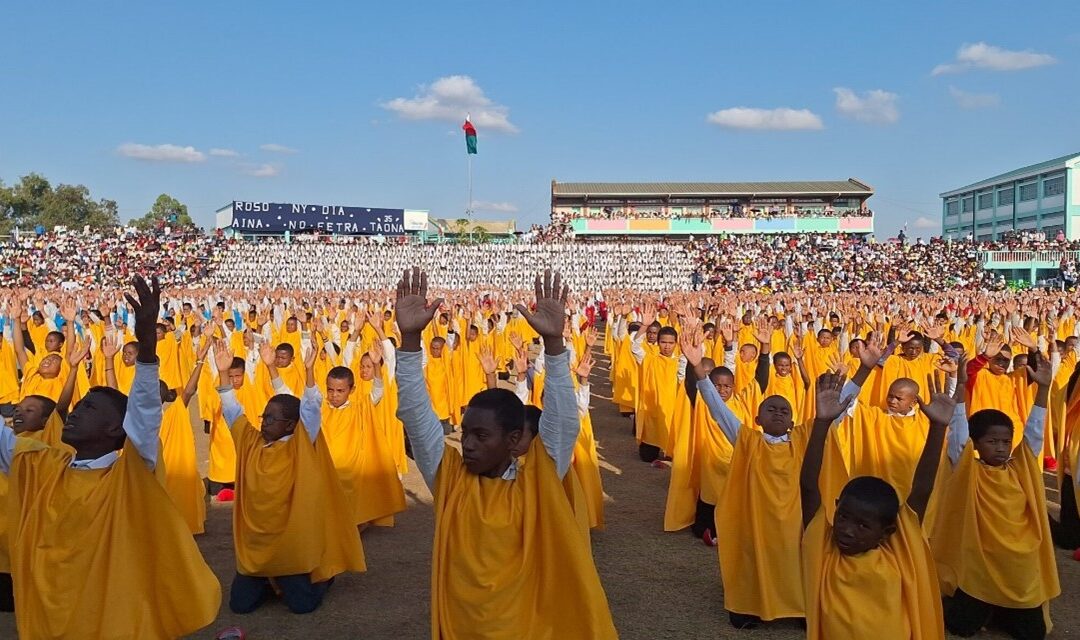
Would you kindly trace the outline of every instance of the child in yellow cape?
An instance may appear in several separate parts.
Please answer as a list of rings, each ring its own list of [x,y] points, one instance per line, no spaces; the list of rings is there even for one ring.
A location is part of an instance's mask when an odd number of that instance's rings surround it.
[[[680,397],[680,384],[684,379],[685,361],[676,351],[678,332],[672,327],[660,327],[656,320],[656,306],[648,303],[643,310],[644,320],[631,341],[631,354],[640,367],[640,382],[635,419],[640,459],[645,462],[655,463],[670,447],[669,440],[675,429],[675,410]],[[655,347],[643,344],[654,332],[656,336]]]
[[[481,637],[494,640],[523,637],[608,639],[617,636],[586,537],[582,533],[563,486],[580,426],[563,336],[567,291],[558,275],[548,271],[536,280],[536,311],[516,307],[543,339],[549,368],[539,434],[522,460],[513,455],[524,433],[524,406],[511,390],[487,389],[470,399],[462,424],[462,452],[448,446],[426,391],[421,362],[421,334],[442,302],[427,300],[427,276],[417,268],[405,272],[397,291],[396,317],[403,337],[397,365],[400,401],[398,414],[408,431],[416,463],[434,496],[436,524],[432,566],[432,639],[449,640]]]
[[[60,451],[32,438],[17,438],[12,429],[0,426],[0,472],[7,473],[11,484],[8,513],[12,514],[10,547],[18,632],[24,638],[171,638],[191,634],[214,620],[220,605],[220,584],[202,558],[188,529],[153,472],[158,463],[158,434],[162,413],[158,384],[155,326],[160,306],[160,291],[156,280],[150,285],[136,276],[137,301],[129,295],[127,300],[134,310],[139,349],[131,397],[106,387],[92,387],[66,419],[62,438],[75,452]]]
[[[984,409],[967,416],[963,404],[957,405],[949,436],[948,455],[953,468],[942,499],[940,515],[931,541],[945,600],[945,624],[951,633],[967,638],[992,622],[1014,638],[1024,640],[1044,638],[1049,630],[1049,600],[1061,594],[1047,514],[1041,460],[1049,390],[1053,377],[1050,362],[1037,351],[1032,351],[1025,369],[1028,377],[1038,385],[1035,398],[1024,427],[1023,441],[1014,448],[1013,421],[1006,413],[995,409]],[[958,375],[962,384],[966,367]]]
[[[801,586],[798,475],[806,445],[806,430],[793,422],[793,409],[788,399],[775,395],[766,397],[757,410],[755,420],[761,432],[744,423],[723,400],[704,368],[702,343],[686,335],[682,343],[683,352],[697,379],[698,402],[704,402],[717,425],[734,448],[728,477],[716,504],[715,522],[725,606],[732,626],[741,629],[754,628],[763,621],[804,617],[803,591]],[[762,357],[767,362],[769,357],[766,352]]]
[[[355,523],[393,524],[393,515],[406,509],[404,493],[385,434],[379,427],[373,409],[375,402],[356,397],[357,393],[354,372],[347,367],[339,366],[330,370],[326,379],[327,396],[322,408],[323,432]],[[367,394],[382,393],[382,386],[378,385]]]
[[[267,365],[277,394],[267,403],[260,418],[261,428],[256,430],[247,419],[230,383],[218,388],[224,419],[233,433],[237,459],[236,494],[233,512],[233,532],[237,569],[230,591],[230,609],[236,613],[251,613],[274,593],[274,584],[292,613],[310,613],[319,607],[335,576],[346,571],[365,572],[366,566],[359,534],[352,519],[321,428],[322,398],[314,377],[315,352],[313,348],[304,361],[307,385],[301,399],[287,390],[275,367]],[[222,380],[227,380],[234,359],[222,341],[215,348],[215,360]]]
[[[841,398],[845,374],[825,374],[817,380],[816,413],[800,476],[801,507],[803,528],[802,555],[808,639],[813,640],[859,640],[870,637],[885,640],[944,640],[940,595],[928,544],[922,532],[921,522],[933,489],[947,427],[953,415],[955,401],[942,391],[934,378],[926,382],[932,393],[930,403],[918,402],[931,427],[912,480],[906,503],[901,503],[897,490],[885,480],[874,476],[858,476],[845,483],[834,511],[823,509],[819,478],[824,456],[825,443],[833,422],[843,414],[854,395]]]
[[[38,439],[51,446],[65,447],[60,440],[62,429],[62,420],[57,410],[58,404],[51,399],[43,396],[32,395],[24,398],[14,406],[12,417],[12,429],[16,436]],[[0,513],[0,612],[14,612],[10,560],[7,541],[7,513]],[[9,487],[8,477],[0,473],[0,504],[6,503]]]

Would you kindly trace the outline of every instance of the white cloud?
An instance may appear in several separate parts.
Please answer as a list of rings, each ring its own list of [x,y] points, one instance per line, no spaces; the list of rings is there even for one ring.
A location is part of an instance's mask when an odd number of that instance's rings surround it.
[[[257,177],[273,177],[279,175],[281,171],[281,167],[276,165],[267,164],[249,166],[244,169],[244,173],[250,176]]]
[[[520,130],[509,121],[509,108],[493,102],[470,76],[453,75],[440,78],[431,84],[420,86],[418,94],[412,98],[399,97],[384,103],[380,106],[407,120],[428,120],[461,122],[468,114],[481,134],[486,130],[508,133],[516,133]]]
[[[912,225],[914,229],[937,229],[940,224],[940,220],[935,220],[925,216],[920,216],[914,220]]]
[[[982,42],[972,44],[965,44],[961,46],[954,62],[937,65],[930,74],[934,76],[951,73],[958,73],[972,69],[984,69],[996,71],[1011,71],[1027,69],[1056,63],[1057,59],[1048,54],[1034,52],[1029,50],[1023,51],[1012,51]]]
[[[229,149],[217,148],[211,148],[209,151],[209,155],[217,157],[237,157],[240,155],[237,151]]]
[[[748,130],[819,130],[824,128],[821,118],[809,110],[785,108],[768,109],[741,107],[734,107],[713,112],[707,115],[707,122],[726,128]]]
[[[898,94],[880,90],[872,90],[865,92],[860,96],[850,89],[843,87],[838,87],[833,89],[836,95],[836,109],[842,114],[861,122],[875,124],[891,124],[897,122],[900,116],[897,106]]]
[[[1000,105],[1000,96],[996,94],[982,94],[966,92],[953,86],[949,86],[949,93],[960,108],[965,109],[976,109],[994,107]]]
[[[260,145],[260,149],[267,152],[287,154],[294,154],[298,152],[296,149],[274,143]]]
[[[197,163],[205,161],[206,155],[191,146],[183,147],[171,144],[149,145],[134,143],[124,143],[117,148],[118,153],[123,156],[144,161],[161,162]]]
[[[513,213],[518,211],[518,207],[514,204],[510,202],[504,202],[474,201],[473,206],[474,210],[507,213]]]

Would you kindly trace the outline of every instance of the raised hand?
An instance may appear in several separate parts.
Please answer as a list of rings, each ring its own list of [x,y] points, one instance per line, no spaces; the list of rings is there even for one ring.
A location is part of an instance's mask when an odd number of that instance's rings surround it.
[[[595,346],[597,339],[597,332],[594,327],[590,327],[584,332],[584,337],[586,345],[591,348]]]
[[[566,300],[569,290],[567,286],[563,284],[561,274],[547,269],[542,276],[538,275],[534,284],[536,300],[535,311],[531,312],[522,304],[515,305],[516,309],[545,341],[545,348],[549,348],[549,342],[554,346],[562,347],[561,340],[566,321]]]
[[[703,341],[703,334],[699,331],[684,331],[679,337],[679,345],[683,355],[691,366],[697,368],[700,364],[704,356]]]
[[[485,343],[481,345],[477,356],[486,375],[492,375],[496,373],[497,365],[491,346]]]
[[[509,334],[509,340],[511,344],[515,350],[521,350],[523,347],[523,342],[521,336],[517,332],[513,332]]]
[[[943,339],[945,326],[928,321],[923,324],[922,330],[925,336],[931,340],[935,341]]]
[[[101,346],[103,355],[107,360],[111,360],[120,350],[122,337],[119,333],[114,337],[107,335],[104,337]]]
[[[911,340],[915,336],[910,325],[906,323],[902,323],[897,325],[895,332],[896,340],[900,343],[905,343]]]
[[[983,355],[988,359],[992,359],[998,355],[1002,350],[1004,343],[1000,335],[995,332],[990,332],[984,341],[983,348]]]
[[[228,371],[232,364],[234,358],[233,353],[229,350],[226,341],[217,338],[214,342],[214,361],[223,381],[227,379]]]
[[[1037,343],[1032,339],[1029,333],[1021,327],[1012,326],[1010,334],[1013,341],[1030,350],[1037,350]]]
[[[860,354],[860,365],[868,369],[872,369],[877,366],[884,354],[884,350],[880,341],[880,334],[874,333],[867,337],[865,344]]]
[[[817,383],[815,420],[831,423],[842,416],[856,396],[849,397],[846,402],[841,402],[841,391],[846,381],[846,377],[842,374],[826,373],[818,377]]]
[[[655,303],[648,302],[641,306],[642,325],[643,329],[646,329],[653,324],[656,320],[658,313]]]
[[[382,363],[384,358],[384,353],[381,341],[375,340],[368,352],[368,354],[374,364],[378,365]]]
[[[143,363],[154,363],[157,359],[156,353],[157,335],[157,321],[160,311],[160,284],[156,277],[151,279],[150,283],[138,275],[133,278],[133,284],[138,300],[130,294],[125,294],[125,298],[134,312],[135,320],[135,334],[139,343],[139,353],[136,360]]]
[[[772,328],[767,318],[759,318],[755,323],[754,337],[761,345],[767,345],[771,343],[772,332]]]
[[[947,357],[939,357],[933,362],[936,369],[944,372],[951,377],[955,376],[958,371],[958,363]]]
[[[306,370],[312,370],[318,357],[319,350],[313,343],[311,347],[307,352],[304,357],[304,364]]]
[[[514,368],[515,373],[522,374],[526,373],[528,365],[528,353],[524,346],[519,345],[515,347]]]
[[[721,321],[718,327],[719,332],[725,345],[730,344],[734,342],[734,328],[730,320],[726,319]]]
[[[76,367],[89,358],[91,348],[91,344],[89,340],[82,340],[77,342],[72,350],[68,355],[68,360],[71,367]]]
[[[793,341],[790,348],[791,354],[796,360],[802,360],[804,353],[803,347],[801,346],[800,341],[796,340],[797,341]]]
[[[260,357],[264,365],[271,368],[276,367],[276,358],[275,349],[268,343],[263,343],[259,349]]]
[[[1041,387],[1049,387],[1053,378],[1053,374],[1051,366],[1048,360],[1040,352],[1034,351],[1028,354],[1029,363],[1026,367],[1029,380],[1036,383]],[[1033,358],[1035,362],[1035,367],[1030,362]]]
[[[580,360],[574,372],[579,376],[579,379],[583,381],[588,380],[588,378],[594,365],[594,360],[591,354],[587,352]]]
[[[404,272],[402,280],[398,283],[395,304],[397,325],[402,333],[402,351],[414,352],[420,350],[420,334],[427,326],[444,300],[439,298],[431,302],[427,301],[428,287],[428,276],[418,266]]]
[[[930,393],[930,401],[926,402],[921,397],[917,399],[921,411],[925,414],[932,424],[947,425],[951,420],[957,402],[954,398],[944,392],[944,388],[935,375],[931,374],[927,376],[927,388]]]

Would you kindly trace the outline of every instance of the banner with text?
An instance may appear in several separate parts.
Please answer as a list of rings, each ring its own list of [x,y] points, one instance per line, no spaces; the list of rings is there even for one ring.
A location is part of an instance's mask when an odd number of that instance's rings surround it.
[[[307,232],[348,235],[386,235],[391,236],[404,235],[406,230],[406,212],[402,209],[394,209],[282,203],[234,201],[230,227],[242,233],[254,233],[263,234]]]

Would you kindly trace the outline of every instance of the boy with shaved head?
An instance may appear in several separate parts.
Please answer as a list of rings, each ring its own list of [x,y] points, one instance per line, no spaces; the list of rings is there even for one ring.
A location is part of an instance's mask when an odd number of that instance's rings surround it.
[[[580,425],[563,335],[568,291],[557,274],[549,272],[535,280],[536,302],[533,313],[520,304],[516,307],[532,328],[542,336],[548,366],[544,410],[524,464],[515,457],[525,434],[525,407],[511,390],[487,389],[470,398],[462,420],[461,452],[445,443],[442,426],[431,405],[422,370],[421,337],[442,300],[427,301],[427,276],[418,269],[407,270],[398,286],[396,314],[403,341],[398,355],[399,417],[406,427],[418,467],[434,496],[436,520],[432,568],[432,639],[475,637],[616,638],[616,633],[586,537],[582,535],[564,486]]]

